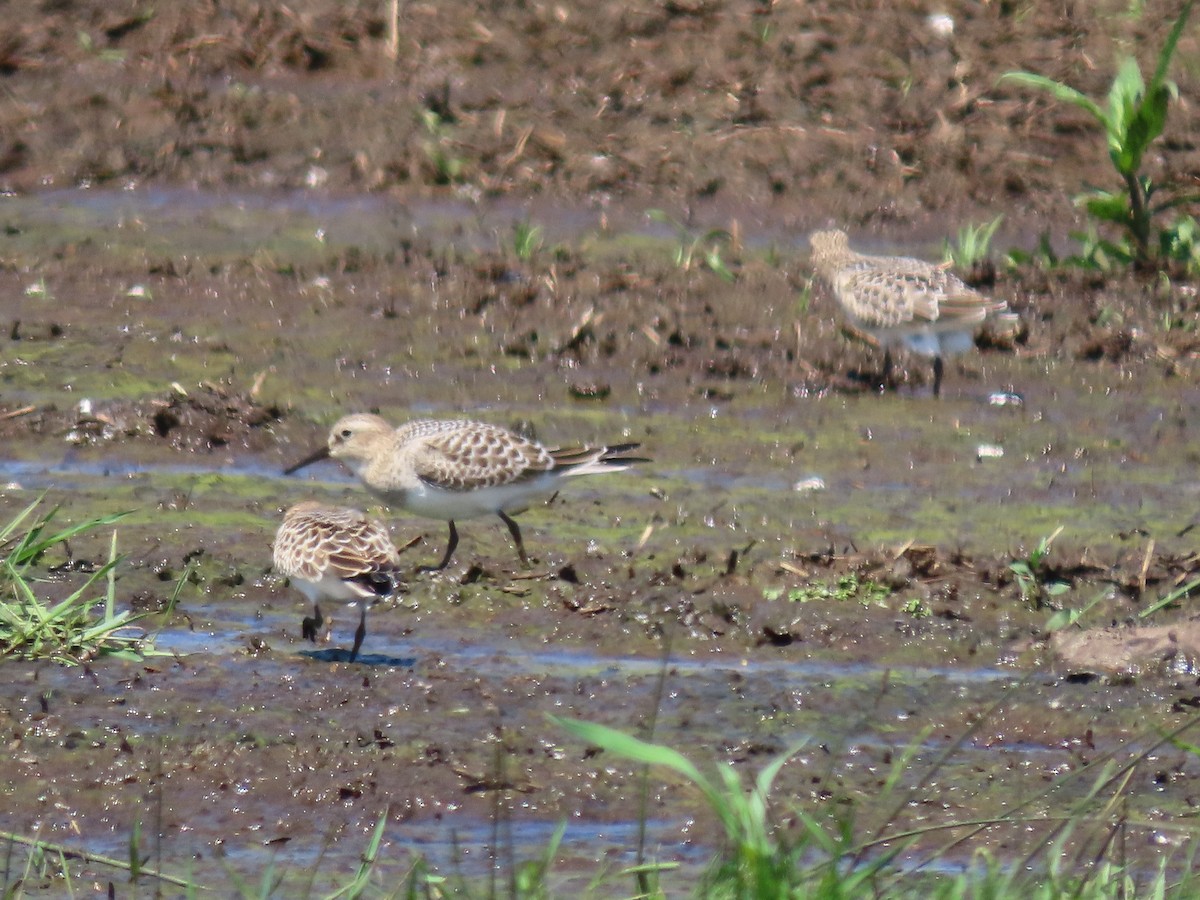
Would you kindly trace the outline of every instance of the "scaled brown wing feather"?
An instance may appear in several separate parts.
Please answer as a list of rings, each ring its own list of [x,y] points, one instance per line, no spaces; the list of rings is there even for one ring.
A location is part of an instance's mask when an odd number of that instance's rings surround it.
[[[462,491],[510,484],[536,475],[553,467],[554,461],[542,447],[498,428],[475,426],[471,429],[430,436],[424,440],[424,451],[414,457],[416,475],[422,480],[442,490]]]
[[[350,551],[340,551],[329,555],[328,560],[329,571],[338,577],[344,579],[350,579],[363,575],[379,572],[390,572],[398,565],[394,559],[383,559],[377,554],[366,556]]]
[[[977,324],[981,323],[991,314],[1001,312],[1007,309],[1007,303],[1002,300],[992,300],[963,286],[961,291],[944,298],[940,304],[943,317]]]
[[[900,273],[897,278],[912,320],[928,322],[936,321],[942,314],[941,305],[946,302],[949,283],[945,274],[935,270],[931,272],[912,272]]]
[[[648,458],[624,456],[642,446],[637,442],[628,442],[601,447],[581,446],[549,449],[548,452],[557,468],[568,469],[593,463],[602,463],[622,467],[635,463],[648,462]]]
[[[281,572],[289,577],[297,577],[313,580],[320,579],[324,570],[315,562],[315,552],[328,528],[322,528],[318,535],[304,532],[299,534],[296,530],[281,529],[276,538],[274,552],[275,565]]]
[[[839,291],[848,310],[862,325],[869,327],[892,326],[911,321],[915,318],[929,320],[936,315],[937,307],[925,291],[910,287],[898,292],[894,279],[886,285],[879,272],[872,269],[862,269],[844,273],[840,279]]]
[[[360,523],[357,527],[340,530],[337,536],[337,547],[327,554],[328,567],[332,574],[345,579],[375,572],[390,570],[399,565],[399,555],[389,536],[378,526],[373,523]]]
[[[951,319],[966,324],[981,324],[989,314],[1003,310],[1008,306],[1004,301],[992,300],[972,289],[953,273],[940,268],[932,268],[924,270],[905,273],[900,277],[906,292],[926,299],[931,307],[924,310],[919,302],[914,306],[914,314],[920,318]]]
[[[552,449],[548,451],[557,466],[567,468],[585,464],[597,458],[597,449],[590,447],[569,447]]]

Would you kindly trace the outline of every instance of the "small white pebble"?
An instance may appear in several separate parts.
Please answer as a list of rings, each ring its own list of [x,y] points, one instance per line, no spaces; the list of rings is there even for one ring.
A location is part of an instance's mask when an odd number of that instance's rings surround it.
[[[826,485],[823,479],[818,476],[811,476],[796,482],[793,486],[793,490],[799,492],[805,492],[820,491],[825,489]]]
[[[150,293],[144,285],[140,284],[134,284],[126,291],[126,296],[131,298],[146,299],[150,299]]]
[[[93,406],[92,401],[88,398],[83,398],[78,401],[77,407],[78,413],[82,416],[91,416],[93,411]]]
[[[950,15],[943,13],[935,13],[929,15],[926,20],[927,25],[934,34],[940,37],[945,38],[950,37],[954,32],[955,24],[953,19]]]
[[[311,166],[306,174],[305,179],[306,186],[310,188],[315,188],[320,187],[328,181],[329,174],[327,170],[319,166]]]
[[[1004,450],[1001,446],[992,444],[980,444],[977,448],[977,458],[980,462],[986,459],[995,459],[1002,458],[1004,454]]]

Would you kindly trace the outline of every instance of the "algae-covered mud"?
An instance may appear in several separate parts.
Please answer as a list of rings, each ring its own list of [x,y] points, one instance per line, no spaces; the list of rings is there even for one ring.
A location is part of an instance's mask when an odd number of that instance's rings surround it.
[[[565,821],[552,887],[577,890],[602,873],[600,896],[628,890],[644,818],[648,858],[681,864],[687,886],[722,840],[717,823],[691,786],[581,745],[547,716],[600,722],[680,748],[704,767],[731,762],[746,780],[781,753],[795,751],[772,791],[781,823],[851,817],[864,836],[927,829],[905,855],[914,863],[965,837],[941,862],[965,863],[980,846],[1005,862],[1025,858],[1097,783],[1104,763],[1145,756],[1122,782],[1126,856],[1143,872],[1188,839],[1195,754],[1162,739],[1180,729],[1191,745],[1200,637],[1188,620],[1200,489],[1195,285],[1126,274],[1001,268],[991,291],[1022,316],[1017,338],[952,359],[938,400],[924,361],[903,358],[895,389],[879,391],[880,352],[846,335],[831,296],[809,280],[806,231],[836,221],[865,249],[937,257],[959,225],[1006,215],[995,244],[1033,249],[1043,228],[1060,248],[1078,223],[1070,195],[1107,177],[1105,149],[1077,116],[994,84],[1008,68],[1034,68],[1102,94],[1111,60],[1159,41],[1174,10],[1050,10],[950,4],[950,37],[908,5],[866,14],[823,4],[461,6],[407,4],[393,61],[382,8],[316,3],[114,10],[101,3],[18,11],[0,52],[6,94],[0,136],[0,325],[0,514],[6,521],[42,493],[68,523],[118,511],[116,597],[158,635],[145,661],[96,660],[81,668],[3,658],[0,718],[10,761],[0,782],[0,830],[65,846],[72,878],[102,890],[129,876],[96,856],[127,860],[134,840],[147,867],[224,892],[275,865],[282,897],[344,886],[382,821],[376,884],[395,884],[418,859],[473,879],[541,854]],[[388,417],[468,416],[529,432],[548,445],[637,441],[650,462],[604,478],[580,478],[519,516],[532,567],[522,568],[498,519],[463,520],[456,562],[439,576],[415,572],[443,551],[447,525],[381,509],[412,573],[396,601],[372,608],[359,660],[346,661],[359,611],[334,605],[327,643],[301,639],[309,602],[270,570],[271,540],[283,509],[304,498],[371,508],[369,495],[332,462],[282,476],[353,409]],[[109,556],[111,529],[81,535],[37,568],[50,597]],[[1154,165],[1163,176],[1196,172],[1195,111],[1180,101]],[[1107,838],[1103,819],[1061,849],[1088,859]],[[1015,814],[1022,824],[934,829]],[[1183,36],[1180,60],[1197,58],[1194,29]],[[1197,72],[1176,71],[1184,99]]]

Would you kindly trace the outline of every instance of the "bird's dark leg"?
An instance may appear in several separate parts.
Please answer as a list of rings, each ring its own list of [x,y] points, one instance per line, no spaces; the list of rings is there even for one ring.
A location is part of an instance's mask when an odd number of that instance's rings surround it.
[[[302,634],[303,638],[315,643],[317,639],[318,630],[324,625],[324,618],[319,608],[319,604],[314,603],[313,617],[305,617],[302,621]]]
[[[449,541],[448,546],[442,559],[438,565],[434,566],[419,566],[417,572],[431,572],[444,570],[448,565],[451,560],[458,543],[458,535],[455,524],[453,520],[449,520]]]
[[[514,540],[518,553],[521,562],[524,567],[529,568],[530,563],[526,553],[518,523],[511,517],[501,510],[497,513],[507,527]]]
[[[893,362],[890,350],[890,347],[885,347],[885,353],[883,365],[883,371],[881,377],[881,385],[882,389],[887,390],[890,386],[890,379],[893,366]]]
[[[933,396],[936,398],[940,396],[940,389],[944,371],[944,364],[941,355],[934,358],[934,375]]]
[[[360,622],[354,634],[354,641],[350,657],[350,662],[353,662],[357,656],[366,634],[365,622],[367,603],[365,599],[360,601],[361,609]]]

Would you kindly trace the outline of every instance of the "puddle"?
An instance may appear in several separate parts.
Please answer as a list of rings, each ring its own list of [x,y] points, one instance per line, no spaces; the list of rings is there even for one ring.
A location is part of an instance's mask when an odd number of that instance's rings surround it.
[[[402,639],[399,656],[390,651],[363,649],[356,663],[363,666],[412,666],[417,658],[434,656],[452,659],[454,665],[506,677],[534,675],[562,678],[619,676],[634,678],[656,677],[663,665],[660,659],[629,657],[607,657],[581,652],[539,650],[513,641],[493,645],[475,638],[468,640],[425,638],[410,635]],[[746,658],[728,659],[708,654],[702,659],[670,659],[667,667],[673,676],[709,678],[724,682],[731,672],[750,679],[760,678],[791,685],[842,679],[872,680],[885,677],[912,685],[934,680],[965,684],[1020,681],[1021,673],[998,668],[930,668],[798,661],[772,662]],[[226,629],[238,626],[237,621],[222,617],[222,631],[165,628],[157,633],[155,647],[164,652],[185,655],[192,653],[229,654],[245,651],[245,641]],[[241,622],[247,633],[264,631],[279,632],[295,626],[295,616],[263,616]],[[302,651],[303,656],[321,661],[335,661],[345,655],[338,650]],[[368,613],[368,645],[371,641],[373,614]],[[352,613],[343,612],[346,622],[356,617]]]

